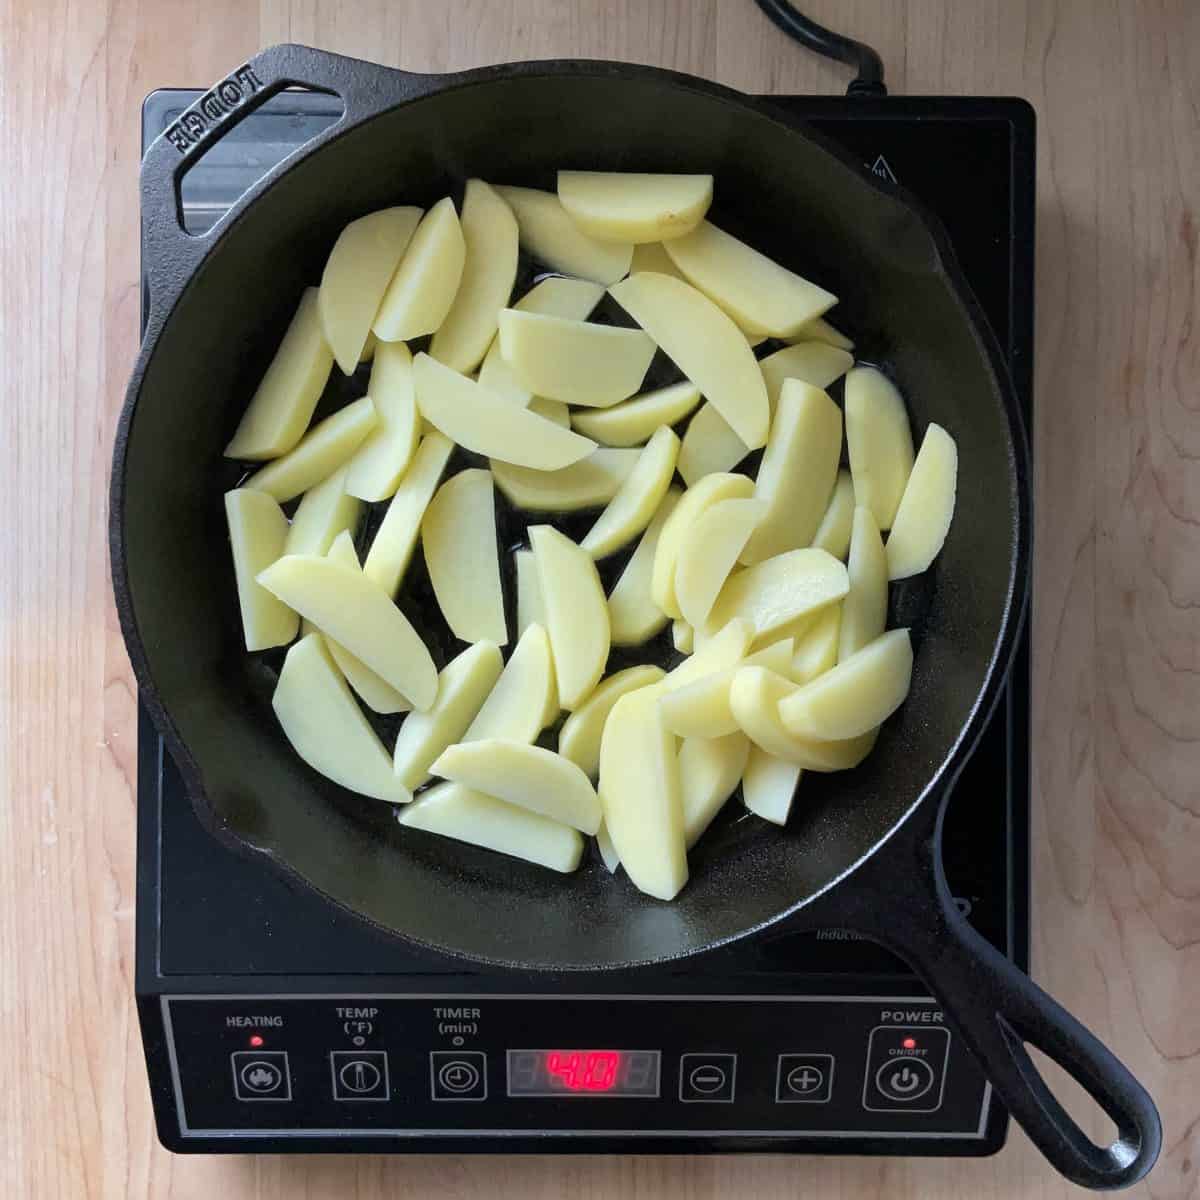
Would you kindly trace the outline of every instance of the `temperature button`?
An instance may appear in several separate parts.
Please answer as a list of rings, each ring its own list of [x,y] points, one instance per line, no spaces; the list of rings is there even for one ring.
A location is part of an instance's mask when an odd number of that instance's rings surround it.
[[[335,1101],[384,1101],[390,1098],[387,1052],[377,1050],[330,1051],[333,1097]]]
[[[863,1101],[864,1108],[870,1111],[924,1113],[934,1112],[941,1107],[950,1039],[949,1030],[935,1026],[918,1026],[914,1027],[880,1026],[872,1031],[868,1053]]]
[[[432,1100],[438,1101],[481,1101],[487,1099],[487,1074],[486,1053],[478,1051],[435,1051],[430,1054]]]

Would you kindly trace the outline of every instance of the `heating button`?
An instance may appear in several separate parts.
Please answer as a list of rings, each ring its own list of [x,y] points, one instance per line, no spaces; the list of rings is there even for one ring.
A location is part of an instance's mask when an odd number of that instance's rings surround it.
[[[242,1101],[290,1101],[292,1097],[287,1053],[283,1051],[252,1050],[232,1052],[231,1061],[235,1099]]]
[[[945,1028],[926,1026],[913,1027],[881,1026],[872,1030],[867,1058],[863,1103],[865,1109],[873,1111],[927,1113],[936,1111],[942,1103],[950,1034]]]

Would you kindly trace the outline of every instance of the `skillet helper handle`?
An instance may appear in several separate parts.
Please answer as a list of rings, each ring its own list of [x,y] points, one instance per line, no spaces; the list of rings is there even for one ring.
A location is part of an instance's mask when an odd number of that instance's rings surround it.
[[[910,845],[915,858],[891,863],[887,881],[879,883],[868,913],[866,903],[855,915],[852,926],[898,952],[923,977],[943,1005],[948,1023],[973,1052],[1001,1100],[1052,1165],[1073,1183],[1099,1191],[1127,1187],[1142,1179],[1153,1168],[1162,1144],[1161,1120],[1152,1098],[1127,1068],[1091,1033],[971,926],[955,904],[943,874],[937,835],[929,835]],[[1094,1143],[1054,1096],[1024,1045],[1029,1043],[1066,1070],[1117,1125],[1117,1140],[1107,1147]],[[897,920],[901,905],[908,911]]]

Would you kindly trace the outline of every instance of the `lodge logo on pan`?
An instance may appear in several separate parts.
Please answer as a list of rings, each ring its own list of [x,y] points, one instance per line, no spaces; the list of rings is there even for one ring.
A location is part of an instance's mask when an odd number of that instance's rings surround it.
[[[208,130],[221,123],[264,86],[250,64],[245,64],[207,92],[165,131],[165,137],[182,155],[198,144]]]

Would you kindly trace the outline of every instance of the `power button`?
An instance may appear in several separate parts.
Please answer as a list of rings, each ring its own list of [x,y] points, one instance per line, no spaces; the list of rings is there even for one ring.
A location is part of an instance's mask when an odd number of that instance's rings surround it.
[[[935,1025],[909,1027],[879,1026],[871,1032],[864,1083],[863,1105],[868,1111],[902,1113],[931,1113],[941,1107],[950,1039],[949,1030]]]

